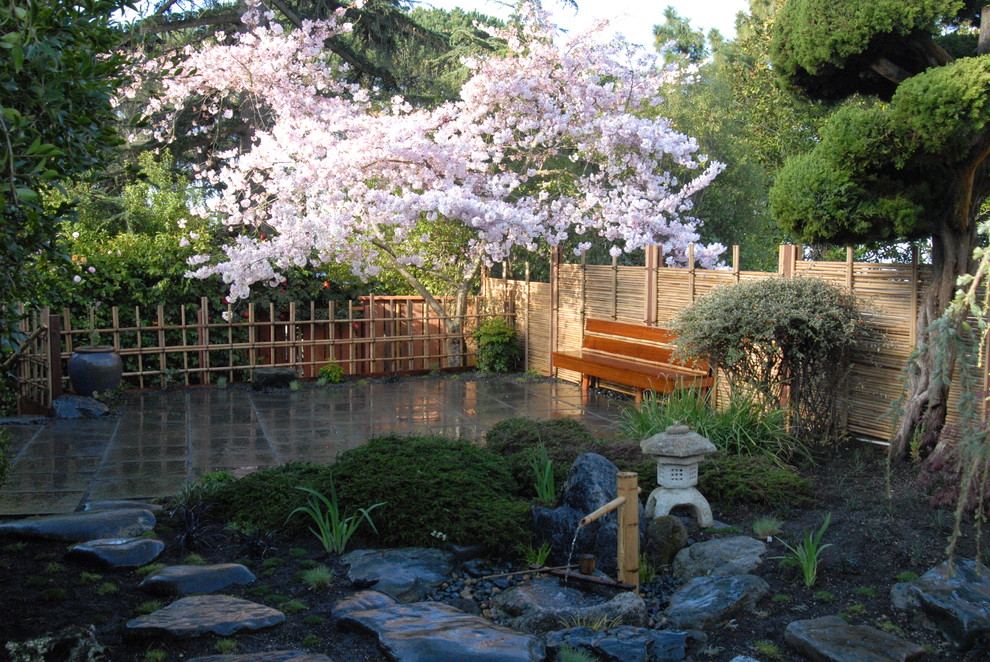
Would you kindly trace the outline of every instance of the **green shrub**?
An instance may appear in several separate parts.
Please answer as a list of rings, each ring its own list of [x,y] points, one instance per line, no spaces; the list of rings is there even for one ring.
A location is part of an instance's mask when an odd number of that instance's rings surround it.
[[[729,454],[764,454],[779,463],[785,463],[794,456],[809,457],[808,451],[803,443],[787,432],[786,412],[778,408],[764,409],[763,405],[751,398],[740,395],[732,395],[724,406],[717,408],[711,405],[711,391],[704,394],[695,389],[679,389],[665,396],[645,398],[638,406],[630,406],[623,411],[621,426],[624,433],[633,439],[645,439],[664,430],[676,422],[680,422],[711,441],[718,449]]]
[[[379,502],[388,502],[375,512],[379,543],[389,546],[435,546],[439,538],[430,534],[439,530],[450,543],[484,543],[493,551],[508,550],[527,537],[524,526],[528,519],[529,503],[514,496],[518,489],[501,458],[489,451],[462,441],[444,438],[390,435],[373,439],[363,446],[341,453],[332,468],[339,500],[348,508],[366,507]]]
[[[521,354],[521,347],[517,337],[515,327],[502,317],[493,317],[482,322],[472,336],[477,343],[476,357],[477,367],[481,372],[503,373],[510,372],[517,368]]]
[[[725,375],[734,393],[754,394],[768,408],[780,403],[786,387],[793,429],[804,438],[824,438],[837,430],[839,418],[836,406],[849,370],[851,352],[857,341],[864,336],[854,296],[823,280],[814,278],[773,278],[734,284],[716,288],[681,311],[670,328],[678,335],[678,352],[682,357],[704,360]]]
[[[308,463],[297,462],[258,471],[223,486],[213,494],[210,503],[214,506],[210,514],[224,521],[250,522],[262,530],[278,530],[294,536],[307,534],[309,525],[304,518],[293,518],[287,521],[291,512],[306,503],[306,494],[295,488],[302,486],[319,490],[329,483],[330,471],[327,466]]]
[[[811,503],[813,499],[813,486],[811,481],[802,477],[790,467],[781,466],[762,456],[737,456],[718,457],[701,465],[699,472],[699,490],[711,501],[726,505],[731,504],[749,504],[765,506],[798,506]]]
[[[333,362],[323,365],[319,370],[318,377],[321,383],[326,384],[338,384],[342,382],[344,378],[344,370],[343,366]]]

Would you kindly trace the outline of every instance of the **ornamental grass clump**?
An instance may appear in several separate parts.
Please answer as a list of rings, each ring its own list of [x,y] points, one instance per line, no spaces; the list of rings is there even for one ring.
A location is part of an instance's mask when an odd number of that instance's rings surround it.
[[[677,355],[683,359],[704,360],[726,377],[733,394],[754,398],[768,411],[787,401],[790,431],[805,439],[821,439],[838,433],[840,398],[849,373],[851,354],[857,343],[868,340],[854,296],[821,279],[803,277],[799,278],[773,278],[718,287],[680,312],[670,328],[678,335]]]

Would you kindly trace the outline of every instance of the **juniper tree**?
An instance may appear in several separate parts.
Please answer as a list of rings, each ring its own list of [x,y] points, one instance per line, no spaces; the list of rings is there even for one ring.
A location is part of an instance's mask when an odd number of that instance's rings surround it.
[[[932,324],[950,304],[958,278],[972,271],[978,212],[990,189],[987,159],[990,153],[990,42],[990,12],[964,0],[880,0],[868,3],[851,0],[789,0],[778,16],[774,33],[773,67],[782,77],[811,97],[841,103],[820,132],[820,142],[808,153],[790,158],[779,172],[771,194],[772,213],[780,226],[805,243],[856,244],[877,241],[931,240],[933,277],[918,311],[916,357],[911,364],[901,419],[889,449],[894,460],[905,458],[911,437],[920,431],[923,453],[935,446],[945,421],[949,387],[946,380],[933,380],[934,350]]]

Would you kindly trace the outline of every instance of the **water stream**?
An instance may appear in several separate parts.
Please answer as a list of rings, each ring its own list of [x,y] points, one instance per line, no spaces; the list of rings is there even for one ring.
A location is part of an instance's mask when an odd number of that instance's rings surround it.
[[[572,560],[578,537],[580,531],[582,527],[579,523],[575,530],[569,550],[567,558],[563,581],[566,585],[570,576]]]

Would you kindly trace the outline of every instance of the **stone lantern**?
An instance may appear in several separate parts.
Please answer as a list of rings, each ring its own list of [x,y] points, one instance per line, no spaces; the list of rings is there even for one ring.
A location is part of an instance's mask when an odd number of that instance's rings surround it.
[[[698,467],[705,455],[717,451],[716,447],[706,438],[692,431],[686,426],[676,422],[664,431],[641,442],[642,452],[657,461],[657,481],[659,485],[649,496],[646,507],[646,516],[655,518],[669,514],[674,507],[683,505],[692,507],[699,526],[703,528],[711,527],[713,523],[711,507],[705,498],[696,488],[698,477]]]

